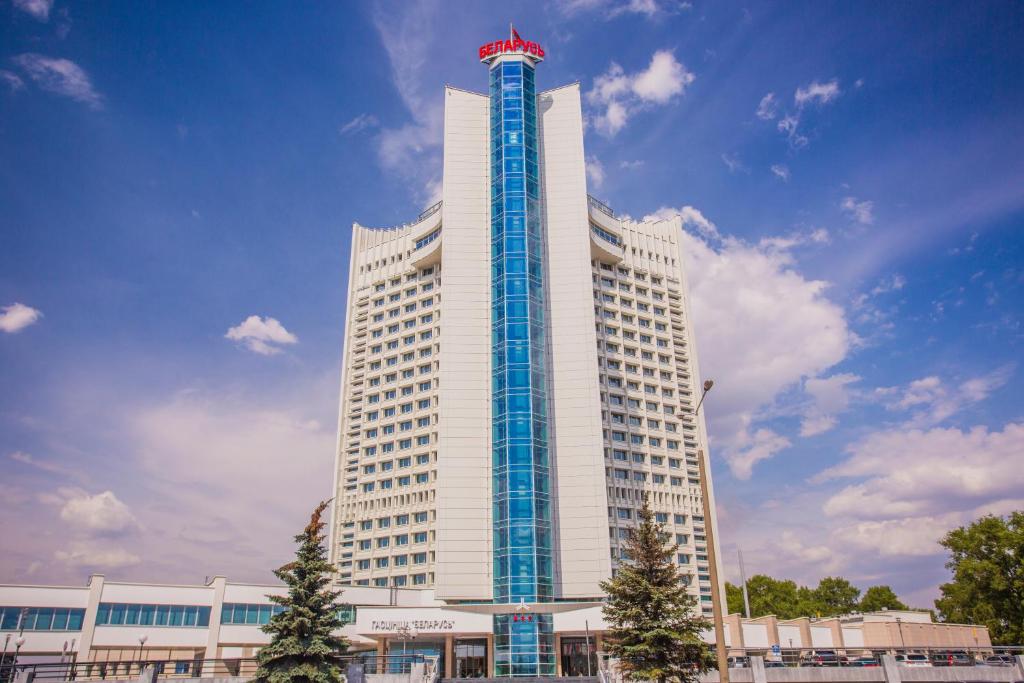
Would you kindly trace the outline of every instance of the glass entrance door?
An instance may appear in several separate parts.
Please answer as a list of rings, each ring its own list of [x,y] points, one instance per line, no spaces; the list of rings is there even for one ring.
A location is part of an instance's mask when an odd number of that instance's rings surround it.
[[[487,639],[457,639],[454,648],[455,663],[454,678],[487,678],[488,672]]]
[[[585,676],[596,676],[598,671],[596,654],[592,637],[588,645],[587,637],[561,637],[561,654],[562,676],[568,677]]]

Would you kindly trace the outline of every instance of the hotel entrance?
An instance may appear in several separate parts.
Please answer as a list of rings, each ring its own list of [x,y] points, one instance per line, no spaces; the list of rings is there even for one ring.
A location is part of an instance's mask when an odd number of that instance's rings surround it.
[[[472,639],[456,639],[454,645],[454,659],[455,667],[453,673],[455,678],[486,678],[488,674],[488,642],[486,638],[474,638]]]
[[[562,636],[561,641],[561,675],[565,677],[596,676],[598,671],[597,659],[593,639],[584,637],[574,637]]]

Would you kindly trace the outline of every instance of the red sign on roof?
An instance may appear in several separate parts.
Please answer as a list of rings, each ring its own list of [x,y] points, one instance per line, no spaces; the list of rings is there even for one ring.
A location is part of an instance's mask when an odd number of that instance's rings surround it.
[[[510,28],[510,38],[506,40],[499,40],[479,46],[479,57],[482,62],[489,62],[501,55],[510,54],[521,54],[535,61],[542,61],[545,55],[543,48],[536,42],[522,40],[515,28]]]

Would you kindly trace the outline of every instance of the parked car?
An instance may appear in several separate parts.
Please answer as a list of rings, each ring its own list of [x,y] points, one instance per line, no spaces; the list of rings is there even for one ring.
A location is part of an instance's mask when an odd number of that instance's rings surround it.
[[[909,667],[932,667],[932,662],[928,655],[922,654],[913,653],[909,654],[899,654],[895,655],[895,659],[898,664]]]
[[[750,668],[750,658],[746,656],[738,656],[736,657],[728,657],[727,659],[729,668]]]
[[[984,664],[990,666],[1010,667],[1015,665],[1015,660],[1013,655],[1003,653],[997,654],[988,657],[984,660]]]
[[[872,656],[861,656],[850,659],[847,665],[853,667],[877,667],[881,665],[878,659]]]
[[[765,668],[782,668],[786,667],[785,661],[777,660],[766,660],[764,663]]]
[[[973,657],[965,651],[959,650],[949,650],[945,651],[937,651],[932,653],[931,657],[932,665],[937,667],[948,666],[974,666],[976,663]]]
[[[840,658],[835,650],[813,650],[801,657],[800,665],[810,667],[832,667],[841,665]]]

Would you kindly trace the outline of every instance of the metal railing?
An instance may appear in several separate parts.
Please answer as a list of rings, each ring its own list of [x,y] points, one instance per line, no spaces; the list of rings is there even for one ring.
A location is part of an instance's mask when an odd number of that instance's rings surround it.
[[[419,214],[417,218],[414,222],[417,223],[421,221],[435,213],[440,210],[442,205],[442,201],[440,200]]]
[[[154,668],[154,679],[225,678],[252,679],[258,668],[257,658],[228,658],[224,659],[173,659],[94,662],[65,662],[16,664],[12,662],[0,665],[0,683],[13,683],[20,675],[29,674],[28,679],[35,681],[93,681],[138,680],[149,666]],[[421,665],[423,674],[422,683],[435,683],[439,677],[438,657],[420,654],[394,655],[356,654],[340,657],[339,664],[342,673],[346,673],[350,666],[360,666],[364,675],[385,674],[412,674]]]
[[[587,196],[589,205],[595,208],[609,216],[615,219],[615,213],[609,206],[589,194]]]
[[[875,648],[847,646],[843,648],[728,648],[730,668],[746,668],[750,666],[750,658],[754,656],[763,658],[766,667],[809,667],[813,668],[830,667],[877,667],[882,665],[881,657],[885,654],[894,655],[897,665],[913,667],[987,666],[1015,666],[1015,655],[1024,655],[1024,646],[984,646],[962,647],[951,646],[933,647],[903,647]]]

